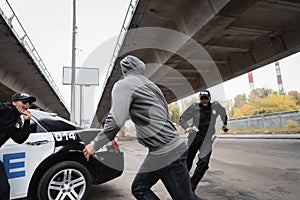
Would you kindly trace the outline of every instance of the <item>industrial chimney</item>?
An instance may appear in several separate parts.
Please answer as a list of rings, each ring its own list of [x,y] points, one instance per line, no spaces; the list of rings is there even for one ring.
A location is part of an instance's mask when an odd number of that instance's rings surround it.
[[[278,88],[279,92],[282,92],[283,90],[283,86],[281,74],[279,63],[277,60],[275,63],[277,78]]]
[[[249,72],[248,74],[248,78],[250,90],[250,94],[254,88],[254,85],[252,72]]]

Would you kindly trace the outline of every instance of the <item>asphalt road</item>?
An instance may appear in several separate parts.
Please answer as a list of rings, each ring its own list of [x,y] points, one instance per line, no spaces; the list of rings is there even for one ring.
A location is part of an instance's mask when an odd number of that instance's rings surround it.
[[[205,200],[289,200],[300,200],[300,140],[278,139],[220,139],[216,138],[214,148],[209,169],[197,189],[196,194]],[[125,170],[122,176],[114,180],[98,186],[93,186],[88,199],[91,200],[99,199],[104,200],[115,200],[134,199],[130,192],[131,183],[148,150],[138,144],[136,140],[122,140],[119,141],[121,149],[125,152]],[[160,181],[153,188],[154,192],[163,200],[167,200],[171,199]]]

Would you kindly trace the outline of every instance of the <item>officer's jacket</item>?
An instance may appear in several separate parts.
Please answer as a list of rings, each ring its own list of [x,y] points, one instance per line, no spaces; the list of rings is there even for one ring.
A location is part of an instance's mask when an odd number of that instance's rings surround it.
[[[208,107],[205,108],[201,103],[194,103],[188,108],[183,113],[180,118],[180,126],[185,130],[189,127],[193,126],[193,125],[200,129],[203,127],[209,127],[209,125],[211,129],[214,129],[217,117],[220,115],[221,119],[222,120],[224,125],[227,125],[227,116],[225,108],[220,105],[216,100],[215,102],[209,103]],[[190,125],[189,126],[188,122],[191,118],[192,120],[192,124]]]
[[[30,120],[24,120],[24,124],[22,121],[20,117],[20,113],[18,111],[15,106],[8,102],[0,102],[0,147],[10,138],[11,138],[17,143],[23,143],[28,137],[30,133]]]

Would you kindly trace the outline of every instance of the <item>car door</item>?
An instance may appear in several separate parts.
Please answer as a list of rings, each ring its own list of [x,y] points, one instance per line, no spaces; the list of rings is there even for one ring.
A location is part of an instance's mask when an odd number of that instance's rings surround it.
[[[55,144],[54,143],[54,139],[52,133],[46,132],[44,128],[39,125],[36,120],[31,120],[31,133],[28,139],[22,144],[16,144],[13,140],[9,140],[1,147],[0,152],[0,157],[4,164],[6,169],[6,171],[11,188],[11,199],[17,198],[26,197],[31,178],[40,163],[46,158],[53,153]]]

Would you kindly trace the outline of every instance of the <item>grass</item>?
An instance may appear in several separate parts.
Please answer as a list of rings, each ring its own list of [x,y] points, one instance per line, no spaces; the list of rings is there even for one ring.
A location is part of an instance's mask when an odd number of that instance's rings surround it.
[[[300,133],[300,127],[299,125],[296,127],[286,127],[282,128],[278,127],[266,129],[267,128],[257,129],[231,129],[226,133],[220,130],[217,131],[217,134],[283,134]]]

